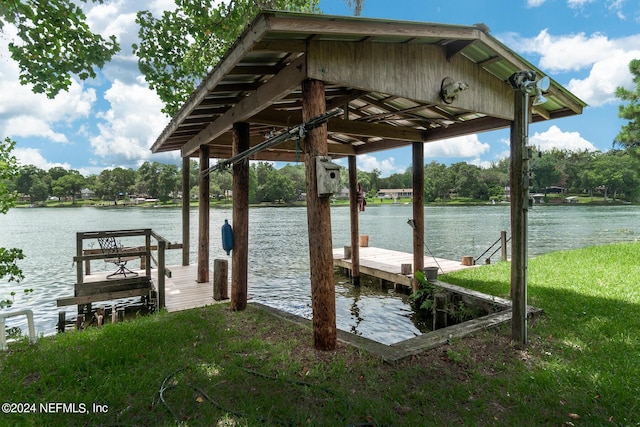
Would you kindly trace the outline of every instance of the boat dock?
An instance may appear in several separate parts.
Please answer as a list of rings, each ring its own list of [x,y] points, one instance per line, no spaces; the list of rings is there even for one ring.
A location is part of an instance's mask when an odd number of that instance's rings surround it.
[[[360,258],[360,273],[390,282],[399,284],[408,287],[412,287],[413,272],[406,274],[402,274],[402,265],[413,265],[413,254],[397,251],[373,247],[359,247]],[[439,268],[438,274],[444,274],[465,269],[475,267],[472,265],[463,265],[461,261],[457,261],[428,256],[424,256],[424,267],[435,267]],[[351,270],[351,259],[345,259],[344,248],[333,248],[333,262],[334,266],[340,267]]]

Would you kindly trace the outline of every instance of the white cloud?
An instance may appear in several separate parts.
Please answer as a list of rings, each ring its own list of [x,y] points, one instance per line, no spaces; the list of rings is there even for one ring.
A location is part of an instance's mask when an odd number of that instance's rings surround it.
[[[54,131],[48,123],[35,117],[29,116],[13,116],[4,121],[3,128],[3,134],[8,135],[14,138],[21,137],[42,137],[57,143],[67,143],[69,142],[65,134]]]
[[[593,144],[582,137],[579,132],[563,132],[560,128],[553,124],[546,132],[535,132],[533,136],[529,135],[529,144],[537,147],[542,151],[547,151],[553,149],[553,148],[562,150],[577,151],[587,150],[594,151],[598,149]]]
[[[381,160],[377,158],[372,155],[367,154],[357,155],[357,168],[364,171],[369,172],[373,171],[375,168],[381,172],[381,176],[388,176],[394,173],[401,173],[405,170],[395,164],[395,159],[392,157],[385,158]]]
[[[150,147],[169,121],[161,112],[162,104],[154,92],[143,86],[135,84],[131,85],[116,80],[111,87],[105,93],[105,98],[110,104],[110,109],[96,116],[103,121],[98,124],[100,133],[90,138],[90,142],[96,155],[103,158],[107,163],[128,163],[135,162],[140,163],[151,157]]]
[[[591,3],[595,0],[567,0],[567,5],[571,8],[580,8],[584,6],[586,4]]]
[[[490,145],[479,140],[477,134],[472,134],[463,136],[426,143],[424,151],[425,158],[436,157],[459,158],[467,158],[474,159],[479,157],[490,149]]]
[[[545,3],[547,1],[545,0],[527,0],[527,7],[534,8],[534,7],[538,7]]]
[[[52,163],[46,160],[38,149],[30,148],[20,148],[16,146],[12,152],[12,153],[16,158],[19,165],[33,165],[46,171],[54,167],[61,167],[68,170],[72,167],[67,163]]]
[[[625,87],[632,90],[635,87],[632,76],[629,70],[628,65],[632,59],[640,57],[640,50],[612,54],[608,60],[598,61],[592,66],[588,76],[583,79],[571,79],[567,85],[568,89],[586,102],[592,106],[598,106],[613,102],[621,102],[615,96],[615,91],[618,86]]]
[[[4,136],[17,137],[38,137],[47,138],[55,142],[67,142],[65,136],[52,130],[55,124],[61,122],[68,125],[76,120],[87,118],[96,100],[96,94],[94,89],[84,89],[78,81],[72,80],[71,86],[67,92],[62,92],[54,99],[49,99],[43,94],[36,94],[32,92],[31,87],[19,84],[19,66],[7,56],[0,60],[0,134]],[[8,52],[7,44],[16,30],[10,25],[5,25],[2,32],[6,37],[0,38],[0,52]]]
[[[622,38],[612,39],[601,33],[596,33],[589,35],[583,33],[559,36],[552,35],[545,29],[533,38],[521,38],[513,34],[505,34],[503,39],[509,39],[518,51],[540,56],[538,64],[543,71],[551,73],[587,73],[585,77],[572,77],[568,83],[564,83],[571,91],[588,104],[592,106],[598,106],[617,101],[613,92],[619,86],[630,88],[634,87],[631,74],[628,69],[628,65],[631,59],[640,57],[640,34]]]

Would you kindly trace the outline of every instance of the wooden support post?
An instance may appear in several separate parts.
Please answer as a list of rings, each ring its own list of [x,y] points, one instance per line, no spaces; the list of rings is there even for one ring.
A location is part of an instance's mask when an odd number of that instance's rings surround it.
[[[223,300],[228,299],[228,261],[225,259],[214,259],[214,271],[213,294],[214,300],[219,301]]]
[[[447,308],[448,296],[446,292],[441,292],[434,295],[433,322],[433,330],[441,329],[447,327]]]
[[[232,266],[231,309],[240,311],[246,309],[248,294],[248,243],[249,221],[249,163],[248,158],[233,164],[233,219],[234,245],[232,253]],[[233,124],[232,155],[237,155],[250,148],[250,127],[248,123],[241,122]]]
[[[406,275],[411,275],[412,273],[412,264],[408,263],[404,264],[401,264],[401,274]]]
[[[190,261],[190,186],[190,159],[188,156],[182,158],[182,241],[183,245],[182,250],[182,266],[188,266]]]
[[[512,241],[511,250],[512,254],[511,271],[512,326],[512,340],[522,344],[527,344],[527,270],[528,266],[527,253],[527,222],[529,195],[528,186],[528,151],[526,147],[528,138],[528,107],[529,97],[527,93],[520,90],[515,90],[515,103],[514,120],[511,127],[510,168],[510,193],[511,225]]]
[[[197,283],[209,282],[209,241],[210,201],[210,179],[208,174],[205,175],[204,171],[209,168],[209,154],[210,150],[208,146],[202,145],[200,149],[199,161],[200,165],[199,186],[199,223],[198,254],[197,277]]]
[[[57,331],[60,333],[65,332],[66,324],[66,312],[64,311],[60,311],[58,317]]]
[[[462,265],[467,266],[471,266],[475,265],[475,261],[473,256],[463,256],[461,262]]]
[[[83,330],[84,328],[84,321],[85,317],[84,314],[78,314],[76,320],[76,329],[79,330]]]
[[[118,322],[123,322],[125,319],[125,309],[123,308],[118,308],[117,310],[117,314]]]
[[[343,258],[346,259],[351,259],[352,255],[351,246],[344,246],[344,253]]]
[[[143,258],[145,261],[144,265],[145,275],[150,278],[151,274],[151,229],[145,229],[145,249],[146,253]]]
[[[507,261],[507,233],[505,230],[501,231],[501,260],[503,261]]]
[[[76,233],[76,255],[78,259],[76,270],[77,277],[76,279],[76,283],[74,287],[74,296],[78,297],[77,292],[78,287],[82,285],[83,281],[83,264],[80,260],[83,254],[83,233]],[[78,310],[78,314],[82,313],[82,306],[78,304],[77,308]]]
[[[158,240],[158,267],[157,271],[158,277],[157,289],[158,295],[158,309],[164,309],[166,301],[165,299],[166,267],[166,240]],[[207,278],[208,276],[208,267],[207,269]]]
[[[117,315],[116,306],[114,305],[112,305],[111,310],[111,323],[115,324],[116,322],[117,324]]]
[[[327,125],[323,124],[309,131],[305,139],[305,161],[307,200],[307,208],[312,302],[314,347],[319,350],[335,350],[337,341],[335,287],[333,272],[331,220],[330,215],[330,199],[326,197],[318,197],[316,174],[316,157],[328,155],[327,132]],[[316,80],[303,80],[302,85],[302,119],[306,121],[325,113],[326,107],[324,88],[324,82]]]
[[[422,271],[424,267],[424,143],[415,141],[412,145],[413,185],[413,219],[414,223],[413,232],[413,245],[414,271]],[[413,290],[417,292],[418,284],[415,279],[413,281]]]
[[[351,240],[351,258],[352,264],[351,274],[353,285],[358,287],[360,284],[360,269],[359,246],[359,232],[357,178],[356,156],[353,155],[348,157],[349,186],[350,204],[350,218]]]

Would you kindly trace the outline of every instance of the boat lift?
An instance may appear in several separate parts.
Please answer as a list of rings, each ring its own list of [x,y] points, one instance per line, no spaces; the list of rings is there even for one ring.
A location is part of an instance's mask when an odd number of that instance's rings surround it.
[[[308,131],[318,127],[325,123],[331,118],[339,115],[343,113],[342,108],[336,108],[326,113],[313,118],[303,123],[266,140],[226,160],[220,161],[217,164],[202,171],[203,176],[207,176],[212,172],[218,170],[222,170],[227,168],[235,163],[243,160],[254,154],[277,145],[285,141],[294,139],[299,140],[305,137]]]

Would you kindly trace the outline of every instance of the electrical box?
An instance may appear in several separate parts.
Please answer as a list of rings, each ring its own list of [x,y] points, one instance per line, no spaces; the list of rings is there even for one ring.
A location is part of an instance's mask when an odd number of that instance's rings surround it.
[[[332,195],[341,191],[340,184],[340,165],[331,162],[331,157],[323,156],[318,156],[316,159],[316,167],[317,189],[319,197],[329,197]]]

